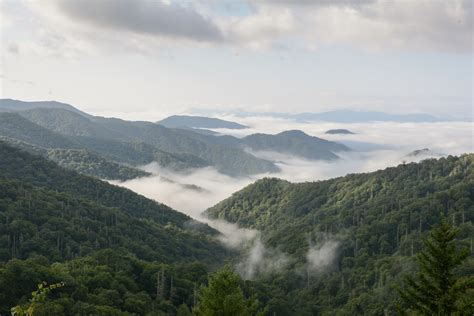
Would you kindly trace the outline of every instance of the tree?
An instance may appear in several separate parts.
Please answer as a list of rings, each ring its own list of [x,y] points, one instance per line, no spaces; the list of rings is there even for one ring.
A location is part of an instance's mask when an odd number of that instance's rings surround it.
[[[192,314],[189,309],[187,305],[183,303],[183,304],[180,305],[177,310],[177,316],[192,316]]]
[[[258,300],[245,299],[242,289],[240,286],[241,278],[234,272],[230,266],[226,265],[220,270],[211,275],[208,286],[201,289],[197,306],[197,307],[193,309],[193,315],[217,316],[244,316],[254,314],[259,304]]]
[[[407,276],[405,279],[405,285],[403,289],[398,289],[402,301],[408,306],[410,310],[416,314],[425,315],[458,315],[471,314],[473,306],[472,300],[467,299],[467,294],[473,294],[474,284],[474,278],[471,276],[460,278],[455,275],[456,268],[460,267],[469,254],[468,249],[457,250],[455,238],[458,232],[446,219],[442,219],[441,223],[431,230],[429,237],[424,242],[424,249],[417,257],[419,267],[419,271],[416,277]]]
[[[64,282],[49,285],[45,282],[41,282],[43,283],[38,284],[38,289],[32,292],[32,297],[29,301],[29,303],[23,306],[18,305],[10,309],[13,316],[31,316],[35,314],[35,310],[45,302],[49,293],[53,290],[61,287],[65,286]]]

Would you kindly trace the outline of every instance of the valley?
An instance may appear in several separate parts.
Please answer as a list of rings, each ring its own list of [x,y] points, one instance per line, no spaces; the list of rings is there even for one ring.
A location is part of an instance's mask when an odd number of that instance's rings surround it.
[[[68,313],[147,313],[154,310],[168,313],[193,307],[196,287],[205,284],[207,274],[229,262],[242,279],[244,292],[259,300],[256,308],[280,315],[341,314],[382,314],[396,309],[398,275],[411,273],[415,255],[422,249],[421,241],[426,232],[444,216],[460,229],[460,243],[470,248],[473,232],[474,159],[471,153],[455,156],[437,153],[456,153],[469,150],[468,138],[461,136],[466,123],[451,123],[451,130],[460,136],[455,147],[446,147],[441,139],[432,145],[437,151],[422,149],[422,143],[410,142],[411,152],[396,129],[406,123],[370,123],[347,126],[357,134],[324,133],[331,124],[312,124],[281,121],[259,126],[252,118],[241,120],[246,129],[218,126],[206,135],[190,126],[168,128],[146,122],[134,122],[92,116],[70,106],[47,103],[46,109],[18,101],[1,100],[0,105],[0,178],[2,186],[0,232],[3,248],[1,260],[6,263],[0,270],[0,284],[15,283],[30,287],[46,278],[49,283],[66,281],[70,286],[47,306]],[[398,139],[383,149],[351,148],[343,143],[382,145],[369,132],[374,127],[385,130],[384,139],[389,140],[391,131]],[[22,287],[3,297],[2,311],[22,298]],[[96,271],[100,265],[102,285],[98,285],[89,271]],[[471,275],[473,267],[472,255],[462,273]],[[33,265],[35,273],[22,272],[23,280],[14,271],[22,271]],[[439,122],[430,127],[447,132]],[[147,280],[146,275],[156,275],[160,281]],[[275,128],[288,129],[273,134]],[[113,303],[103,300],[113,295]],[[310,135],[325,135],[328,139]]]

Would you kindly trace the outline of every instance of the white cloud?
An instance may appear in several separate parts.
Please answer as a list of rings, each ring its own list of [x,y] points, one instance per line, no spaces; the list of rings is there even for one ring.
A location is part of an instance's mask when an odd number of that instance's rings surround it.
[[[465,52],[472,52],[472,2],[468,0],[430,1],[380,1],[322,1],[271,1],[258,3],[254,14],[241,19],[236,25],[241,26],[234,29],[236,37],[246,42],[257,40],[263,43],[267,43],[291,36],[304,40],[306,47],[315,49],[324,45],[336,45],[351,46],[373,51],[398,50]]]
[[[13,10],[4,4],[0,9],[4,15],[30,14],[43,31],[31,30],[37,44],[49,47],[62,53],[66,50],[90,52],[95,49],[116,52],[127,50],[151,53],[158,51],[160,47],[174,45],[223,45],[254,49],[272,49],[293,48],[316,49],[322,46],[340,45],[354,47],[372,51],[417,51],[472,52],[472,2],[468,0],[428,1],[393,1],[389,0],[367,1],[263,1],[252,3],[253,11],[245,14],[224,15],[210,3],[167,2],[146,0],[93,1],[89,0],[57,0],[46,2],[24,0],[24,10]],[[18,21],[12,24],[11,28],[19,26]]]
[[[139,0],[130,1],[128,0],[103,0],[99,1],[89,0],[82,0],[78,1],[70,0],[60,0],[55,2],[59,13],[65,15],[79,24],[89,24],[100,29],[109,30],[134,34],[180,38],[186,38],[198,41],[221,41],[221,35],[219,29],[215,26],[213,22],[207,19],[197,12],[191,7],[186,7],[173,3],[165,3],[161,1]]]

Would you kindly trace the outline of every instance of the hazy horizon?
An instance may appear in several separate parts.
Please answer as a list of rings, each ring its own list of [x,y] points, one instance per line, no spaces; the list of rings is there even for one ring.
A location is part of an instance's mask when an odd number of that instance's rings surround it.
[[[334,2],[282,1],[222,1],[119,1],[127,6],[114,5],[114,1],[83,1],[53,0],[45,2],[4,0],[0,4],[1,97],[25,100],[55,100],[68,103],[92,114],[132,119],[161,118],[173,114],[188,113],[192,108],[226,110],[237,109],[262,112],[320,112],[343,109],[407,113],[422,112],[437,115],[472,119],[472,2],[468,0],[436,1],[338,1]]]

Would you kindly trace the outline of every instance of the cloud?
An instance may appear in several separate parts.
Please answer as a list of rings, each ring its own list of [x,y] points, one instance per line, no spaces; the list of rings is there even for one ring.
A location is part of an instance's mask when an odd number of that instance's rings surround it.
[[[371,51],[385,51],[389,50],[416,51],[472,52],[472,1],[468,0],[434,1],[354,1],[344,0],[342,1],[264,1],[255,6],[255,10],[253,14],[232,22],[232,35],[244,45],[256,40],[263,44],[291,38],[301,41],[306,48],[316,49],[322,46],[333,45],[351,46]]]
[[[340,242],[333,240],[328,240],[321,245],[317,247],[310,247],[307,253],[306,257],[308,265],[308,270],[310,271],[319,272],[323,270],[333,263],[336,258],[338,249],[340,244]]]
[[[9,53],[14,54],[15,54],[15,55],[20,53],[19,47],[17,43],[13,42],[9,44],[7,49]]]
[[[141,0],[103,0],[99,1],[91,0],[61,0],[55,2],[60,12],[80,23],[90,24],[94,25],[99,29],[105,28],[111,30],[129,32],[142,35],[159,36],[189,39],[199,41],[220,41],[222,38],[220,31],[214,23],[197,12],[191,7],[184,7],[177,4],[167,4],[161,1]]]
[[[4,5],[0,9],[4,14],[10,29],[24,27],[22,19],[11,19],[6,16],[25,15],[29,26],[31,35],[38,45],[47,45],[52,36],[55,45],[51,48],[67,55],[64,50],[80,50],[89,53],[95,49],[118,53],[125,49],[145,53],[155,53],[162,48],[185,44],[195,47],[214,45],[239,49],[264,50],[316,50],[322,47],[340,46],[378,52],[396,51],[403,52],[442,52],[471,53],[473,40],[472,0],[425,1],[356,0],[326,1],[248,1],[249,10],[230,10],[225,13],[218,9],[219,5],[213,2],[196,2],[137,0],[104,0],[100,1],[86,0],[53,0],[46,2],[23,0],[23,10]],[[58,39],[66,43],[61,46]]]
[[[273,272],[283,269],[290,263],[289,257],[276,249],[265,247],[260,238],[256,237],[250,245],[240,262],[236,266],[237,272],[246,280],[254,279],[256,276]]]
[[[455,155],[474,151],[472,132],[473,122],[419,123],[396,123],[392,122],[370,123],[329,123],[307,124],[278,119],[255,117],[250,118],[239,118],[238,122],[251,127],[245,130],[226,130],[240,137],[245,134],[261,132],[275,134],[285,130],[300,129],[311,135],[334,141],[351,141],[385,146],[388,148],[380,149],[374,146],[375,150],[340,153],[341,159],[332,162],[307,160],[292,156],[265,152],[253,153],[261,157],[276,160],[282,172],[274,174],[264,174],[236,179],[222,174],[210,167],[195,170],[187,174],[178,173],[161,168],[154,163],[143,168],[155,176],[123,182],[119,184],[155,200],[162,202],[195,218],[199,218],[201,213],[208,208],[229,197],[235,192],[264,176],[273,176],[295,182],[323,180],[352,173],[369,172],[397,165],[403,162],[417,161],[428,157],[405,157],[413,150],[429,147],[433,152],[435,158],[436,154]],[[346,128],[357,134],[351,135],[330,135],[324,134],[327,129]],[[183,187],[183,184],[193,184],[205,190],[199,191],[189,187]],[[226,119],[234,119],[231,117],[220,117]]]

